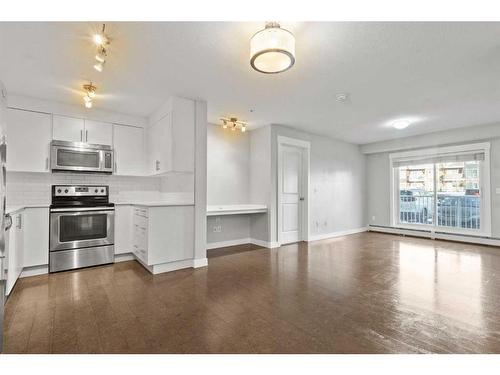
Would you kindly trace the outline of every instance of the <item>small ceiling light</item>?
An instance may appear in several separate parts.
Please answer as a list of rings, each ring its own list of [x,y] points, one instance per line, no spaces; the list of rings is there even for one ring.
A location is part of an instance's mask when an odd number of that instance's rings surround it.
[[[109,40],[105,33],[105,24],[103,24],[101,32],[93,35],[93,42],[98,46],[104,46],[108,44],[109,42]]]
[[[98,50],[97,55],[96,53],[95,58],[98,62],[103,63],[104,63],[107,55],[106,50],[104,47],[100,47]]]
[[[287,30],[281,28],[279,24],[275,22],[267,22],[264,29],[254,34],[250,41],[250,63],[253,69],[262,73],[271,74],[283,72],[291,68],[295,62],[295,38],[293,34]]]
[[[392,126],[396,129],[401,130],[406,128],[410,125],[410,121],[408,120],[397,120],[393,122],[392,121]]]
[[[234,117],[230,117],[232,118],[222,118],[220,119],[222,123],[222,128],[227,129],[229,126],[232,131],[237,131],[235,130],[240,129],[241,132],[245,132],[247,127],[247,123],[240,121],[239,122],[237,118]]]
[[[104,68],[104,62],[99,62],[94,65],[94,69],[99,72],[102,72]]]
[[[336,100],[339,102],[346,102],[349,98],[349,97],[348,93],[337,93],[336,96]]]
[[[91,108],[92,106],[92,102],[96,95],[96,90],[97,88],[91,83],[83,85],[83,88],[86,93],[83,97],[85,107],[87,108]]]

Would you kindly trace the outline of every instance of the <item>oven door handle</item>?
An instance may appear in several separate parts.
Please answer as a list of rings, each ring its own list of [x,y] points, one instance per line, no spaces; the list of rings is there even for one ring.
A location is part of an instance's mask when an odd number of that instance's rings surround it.
[[[75,207],[73,208],[52,208],[51,207],[50,212],[90,212],[99,211],[106,212],[115,211],[114,207],[84,207],[86,208],[80,207]]]

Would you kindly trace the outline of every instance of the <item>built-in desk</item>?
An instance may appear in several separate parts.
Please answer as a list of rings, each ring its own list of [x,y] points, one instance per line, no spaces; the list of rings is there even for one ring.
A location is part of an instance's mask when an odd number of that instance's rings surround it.
[[[207,206],[207,216],[237,215],[243,214],[247,214],[266,213],[267,211],[267,206],[258,204],[246,204],[244,205],[213,205]]]

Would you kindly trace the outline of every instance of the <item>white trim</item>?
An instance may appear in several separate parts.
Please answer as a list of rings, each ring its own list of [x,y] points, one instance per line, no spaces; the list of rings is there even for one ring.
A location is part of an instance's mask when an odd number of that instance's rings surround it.
[[[114,258],[114,262],[117,263],[127,261],[135,260],[135,255],[134,257],[133,253],[124,253],[120,254],[115,254]]]
[[[252,243],[252,242],[251,238],[242,238],[240,239],[224,241],[217,242],[207,243],[206,249],[208,250],[210,249],[234,246]]]
[[[44,274],[48,274],[48,265],[39,265],[41,266],[24,267],[19,277],[20,278],[35,276]]]
[[[208,266],[208,259],[206,258],[200,258],[198,259],[193,259],[193,268],[199,268]]]
[[[316,234],[311,236],[308,242],[321,240],[349,235],[360,233],[368,231],[368,227],[361,227],[363,228],[358,228],[349,230],[339,231],[322,234]]]
[[[278,242],[270,242],[252,238],[242,238],[240,239],[217,242],[207,243],[207,250],[226,247],[233,246],[248,244],[252,244],[267,248],[275,248],[280,246]]]
[[[407,229],[403,228],[374,226],[369,226],[367,231],[401,235],[405,235],[430,239],[448,240],[450,241],[470,243],[477,244],[493,246],[500,246],[500,239],[474,236],[468,235],[464,235],[450,234],[438,232],[432,232],[428,230]]]
[[[309,221],[310,211],[309,207],[310,189],[310,153],[311,143],[308,141],[282,136],[278,136],[277,139],[278,146],[277,159],[277,221],[277,243],[267,243],[267,247],[280,247],[282,243],[281,236],[281,232],[282,212],[281,207],[282,169],[282,146],[294,146],[303,149],[302,172],[302,194],[305,199],[302,206],[301,213],[301,227],[299,240],[304,241],[308,241],[310,236]]]
[[[490,158],[490,150],[491,146],[490,142],[478,143],[428,148],[395,153],[389,154],[390,182],[390,222],[393,227],[402,227],[420,230],[428,230],[432,232],[438,231],[443,232],[456,233],[473,236],[491,237],[491,186],[490,171],[491,167]],[[409,160],[413,157],[422,157],[443,154],[468,152],[469,151],[483,151],[485,156],[480,173],[480,188],[482,196],[481,201],[482,205],[481,210],[481,229],[477,231],[457,228],[451,228],[441,227],[436,224],[432,225],[416,224],[399,224],[399,201],[395,195],[398,188],[399,176],[395,175],[393,164],[394,161],[407,159]],[[436,174],[434,169],[434,181],[436,182]],[[435,188],[435,195],[437,189]]]

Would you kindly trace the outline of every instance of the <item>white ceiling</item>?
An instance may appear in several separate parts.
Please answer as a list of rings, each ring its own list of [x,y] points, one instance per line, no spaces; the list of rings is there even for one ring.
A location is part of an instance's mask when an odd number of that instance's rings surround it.
[[[250,123],[250,128],[272,123],[281,124],[360,144],[410,135],[500,121],[500,23],[281,23],[295,34],[297,61],[292,70],[276,75],[266,75],[253,71],[249,65],[249,38],[264,25],[260,23],[206,23],[196,22],[174,23],[108,23],[106,29],[112,40],[106,69],[101,74],[92,69],[94,48],[90,40],[93,30],[102,27],[99,23],[0,23],[0,77],[10,92],[46,99],[82,105],[80,86],[90,78],[99,88],[94,107],[129,114],[147,116],[172,95],[207,99],[210,122],[216,122],[219,117],[233,115]],[[412,126],[400,132],[387,125],[397,118],[409,118],[415,121]],[[350,93],[347,103],[338,103],[334,97],[340,92]]]

